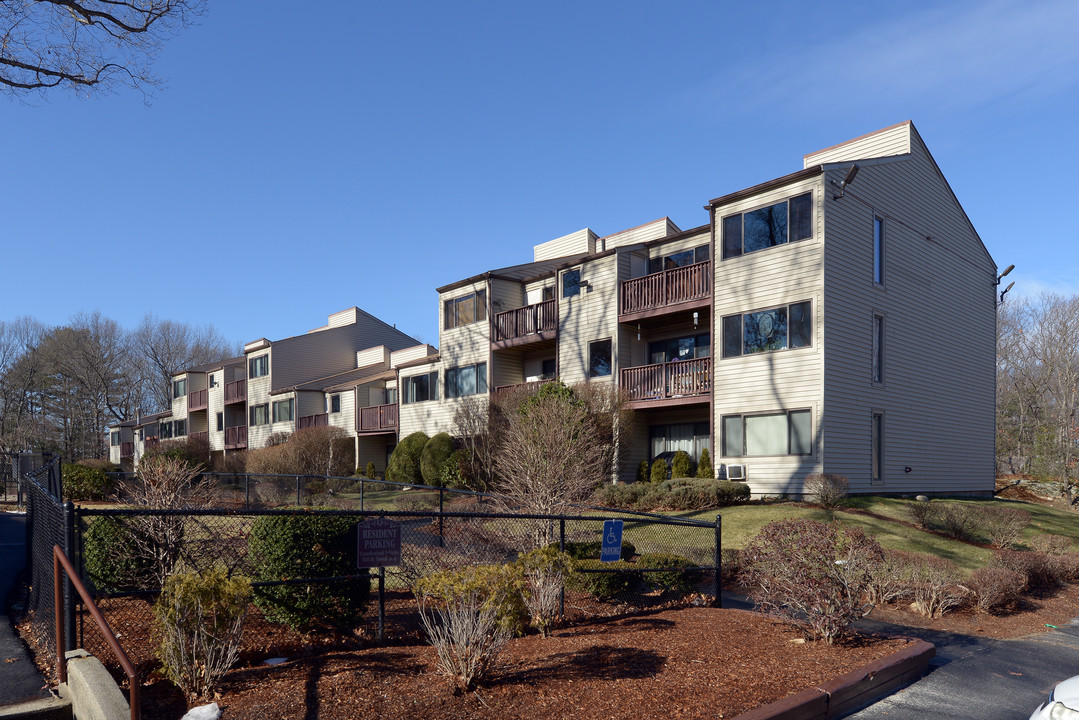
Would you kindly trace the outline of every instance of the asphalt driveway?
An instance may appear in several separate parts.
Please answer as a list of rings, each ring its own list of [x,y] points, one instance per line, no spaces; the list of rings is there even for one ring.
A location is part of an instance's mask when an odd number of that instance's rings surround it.
[[[24,700],[51,697],[45,689],[45,681],[31,660],[25,646],[15,631],[8,613],[7,599],[19,573],[25,565],[25,514],[0,511],[0,707]]]

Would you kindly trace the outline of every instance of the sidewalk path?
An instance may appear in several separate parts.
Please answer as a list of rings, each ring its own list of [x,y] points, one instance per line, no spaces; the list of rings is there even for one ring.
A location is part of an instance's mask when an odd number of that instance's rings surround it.
[[[26,647],[15,631],[12,620],[9,616],[7,599],[25,563],[25,515],[0,510],[0,706],[25,700],[49,697],[43,677],[31,660]]]

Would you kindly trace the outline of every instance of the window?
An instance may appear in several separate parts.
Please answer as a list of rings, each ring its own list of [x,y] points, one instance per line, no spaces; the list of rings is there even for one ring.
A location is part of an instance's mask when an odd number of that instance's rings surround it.
[[[186,428],[186,420],[174,420],[172,429],[173,437],[183,437],[187,435]]]
[[[874,282],[878,284],[883,284],[883,237],[884,233],[883,228],[883,219],[879,217],[874,217]]]
[[[269,423],[269,407],[266,403],[250,407],[249,412],[250,412],[249,423],[252,426],[264,425]]]
[[[438,372],[430,372],[430,373],[402,378],[402,404],[434,400],[438,400]]]
[[[341,413],[341,398],[340,394],[335,394],[330,396],[329,408],[329,412],[332,414]]]
[[[610,339],[606,339],[589,343],[589,378],[610,376],[612,373],[612,343]]]
[[[209,387],[211,388],[216,387],[217,383],[215,374],[211,373],[208,375]]]
[[[649,430],[650,440],[650,460],[664,452],[676,452],[680,450],[687,452],[693,460],[699,460],[701,451],[707,447],[711,454],[711,443],[709,422],[698,422],[650,426]]]
[[[649,258],[649,274],[666,270],[707,261],[709,257],[709,245],[703,245],[698,247],[664,256]]]
[[[728,457],[751,456],[812,455],[813,442],[810,410],[797,410],[788,412],[754,415],[731,415],[722,417],[722,435],[723,455]]]
[[[650,342],[649,349],[650,363],[655,364],[706,357],[710,356],[710,333],[699,334],[699,335],[674,338]]]
[[[173,381],[173,399],[178,399],[186,396],[187,393],[186,388],[187,386],[185,377],[184,379]]]
[[[806,193],[785,201],[744,213],[724,217],[722,223],[723,247],[723,258],[729,258],[779,245],[806,239],[812,236],[812,193]]]
[[[110,443],[112,447],[120,446],[120,435],[117,431],[110,434]]]
[[[569,298],[580,294],[580,269],[568,270],[562,273],[562,294],[563,298]]]
[[[873,315],[872,342],[872,380],[877,383],[883,383],[883,352],[884,330],[884,317],[879,315]]]
[[[224,430],[224,426],[223,413],[219,411],[216,415],[216,429],[219,433]]]
[[[872,416],[871,427],[871,478],[873,482],[882,482],[884,478],[883,413],[878,412],[874,412]]]
[[[811,304],[808,300],[786,306],[738,315],[723,317],[723,338],[722,357],[730,357],[761,352],[807,347],[811,346],[812,334]]]
[[[447,398],[454,398],[477,394],[487,393],[487,362],[446,370],[445,385],[445,393]]]
[[[249,377],[254,378],[266,376],[269,372],[269,358],[268,353],[249,359]]]
[[[164,439],[173,438],[173,426],[171,421],[167,421],[159,423],[159,438]]]
[[[289,398],[288,400],[276,401],[272,403],[273,418],[273,422],[285,422],[294,420],[294,398]]]
[[[462,297],[445,301],[444,306],[444,319],[445,329],[450,329],[480,321],[485,320],[487,316],[486,311],[486,291],[482,290]]]
[[[545,301],[553,300],[555,288],[552,286],[545,286],[542,290],[542,300]]]
[[[551,380],[555,378],[556,372],[556,360],[552,358],[550,359],[542,360],[541,371],[541,379],[546,380]]]
[[[397,388],[386,388],[385,393],[385,404],[397,404]]]

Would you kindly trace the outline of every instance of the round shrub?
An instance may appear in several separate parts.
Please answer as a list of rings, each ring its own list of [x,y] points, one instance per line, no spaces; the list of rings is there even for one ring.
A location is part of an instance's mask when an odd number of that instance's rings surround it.
[[[430,438],[425,444],[420,454],[420,465],[421,473],[424,484],[437,487],[441,486],[443,468],[447,460],[454,453],[454,444],[453,439],[448,433],[442,432]]]
[[[99,591],[107,593],[127,589],[153,589],[153,564],[150,558],[134,551],[136,545],[135,530],[119,518],[100,516],[90,518],[82,536],[82,555],[84,568],[90,581]]]
[[[62,468],[63,488],[65,499],[71,501],[102,500],[104,499],[110,487],[110,480],[103,469],[79,464],[71,464],[63,463]]]
[[[645,580],[651,584],[663,590],[681,594],[687,593],[695,586],[699,579],[698,573],[688,570],[695,565],[687,558],[669,553],[644,553],[638,560],[638,565],[644,568],[659,570],[655,572],[645,573]]]
[[[254,580],[271,581],[356,575],[356,521],[351,517],[313,514],[269,515],[258,517],[252,527],[249,539],[249,552],[254,564]],[[369,578],[355,578],[307,585],[280,585],[255,589],[255,603],[269,621],[288,625],[294,629],[306,629],[321,626],[348,629],[356,627],[361,620],[370,595]]]
[[[661,459],[657,459],[652,463],[650,473],[650,481],[653,483],[661,483],[668,479],[668,469],[665,461]]]
[[[461,569],[443,570],[421,578],[415,584],[414,590],[417,595],[443,603],[447,603],[473,594],[483,607],[494,609],[498,627],[514,636],[520,636],[524,634],[529,622],[529,614],[522,595],[525,582],[523,565],[513,563],[504,565],[471,566]]]
[[[700,479],[713,479],[715,476],[709,450],[708,448],[703,448],[698,463],[696,477]]]
[[[623,560],[615,562],[603,562],[599,560],[576,560],[574,564],[574,570],[566,579],[566,588],[587,592],[597,599],[607,601],[616,599],[623,595],[635,592],[642,585],[642,574],[637,571],[638,566]]]
[[[375,465],[373,461],[369,461],[366,465],[365,471],[367,479],[373,479],[376,477],[377,473]]]
[[[690,476],[690,471],[692,463],[688,453],[680,450],[675,453],[672,462],[672,467],[671,478],[685,478]]]
[[[395,448],[391,455],[387,466],[386,475],[387,480],[409,484],[423,484],[423,478],[420,463],[421,454],[429,439],[425,433],[418,431],[405,437]]]
[[[599,560],[602,548],[602,541],[565,542],[564,553],[574,560]],[[631,543],[623,540],[621,551],[621,560],[627,560],[636,554],[636,547]],[[549,547],[558,550],[558,543],[552,543]]]

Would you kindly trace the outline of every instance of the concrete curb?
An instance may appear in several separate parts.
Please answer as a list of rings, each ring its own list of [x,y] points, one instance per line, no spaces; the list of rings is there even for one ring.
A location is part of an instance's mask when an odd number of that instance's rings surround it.
[[[815,688],[804,690],[737,716],[734,720],[820,720],[837,717],[857,710],[913,682],[927,673],[930,661],[935,656],[935,645],[916,639],[911,645],[889,656],[870,663]]]
[[[68,680],[59,687],[61,697],[71,702],[74,714],[80,720],[127,720],[130,716],[130,706],[114,680],[99,660],[82,649],[66,652]]]

